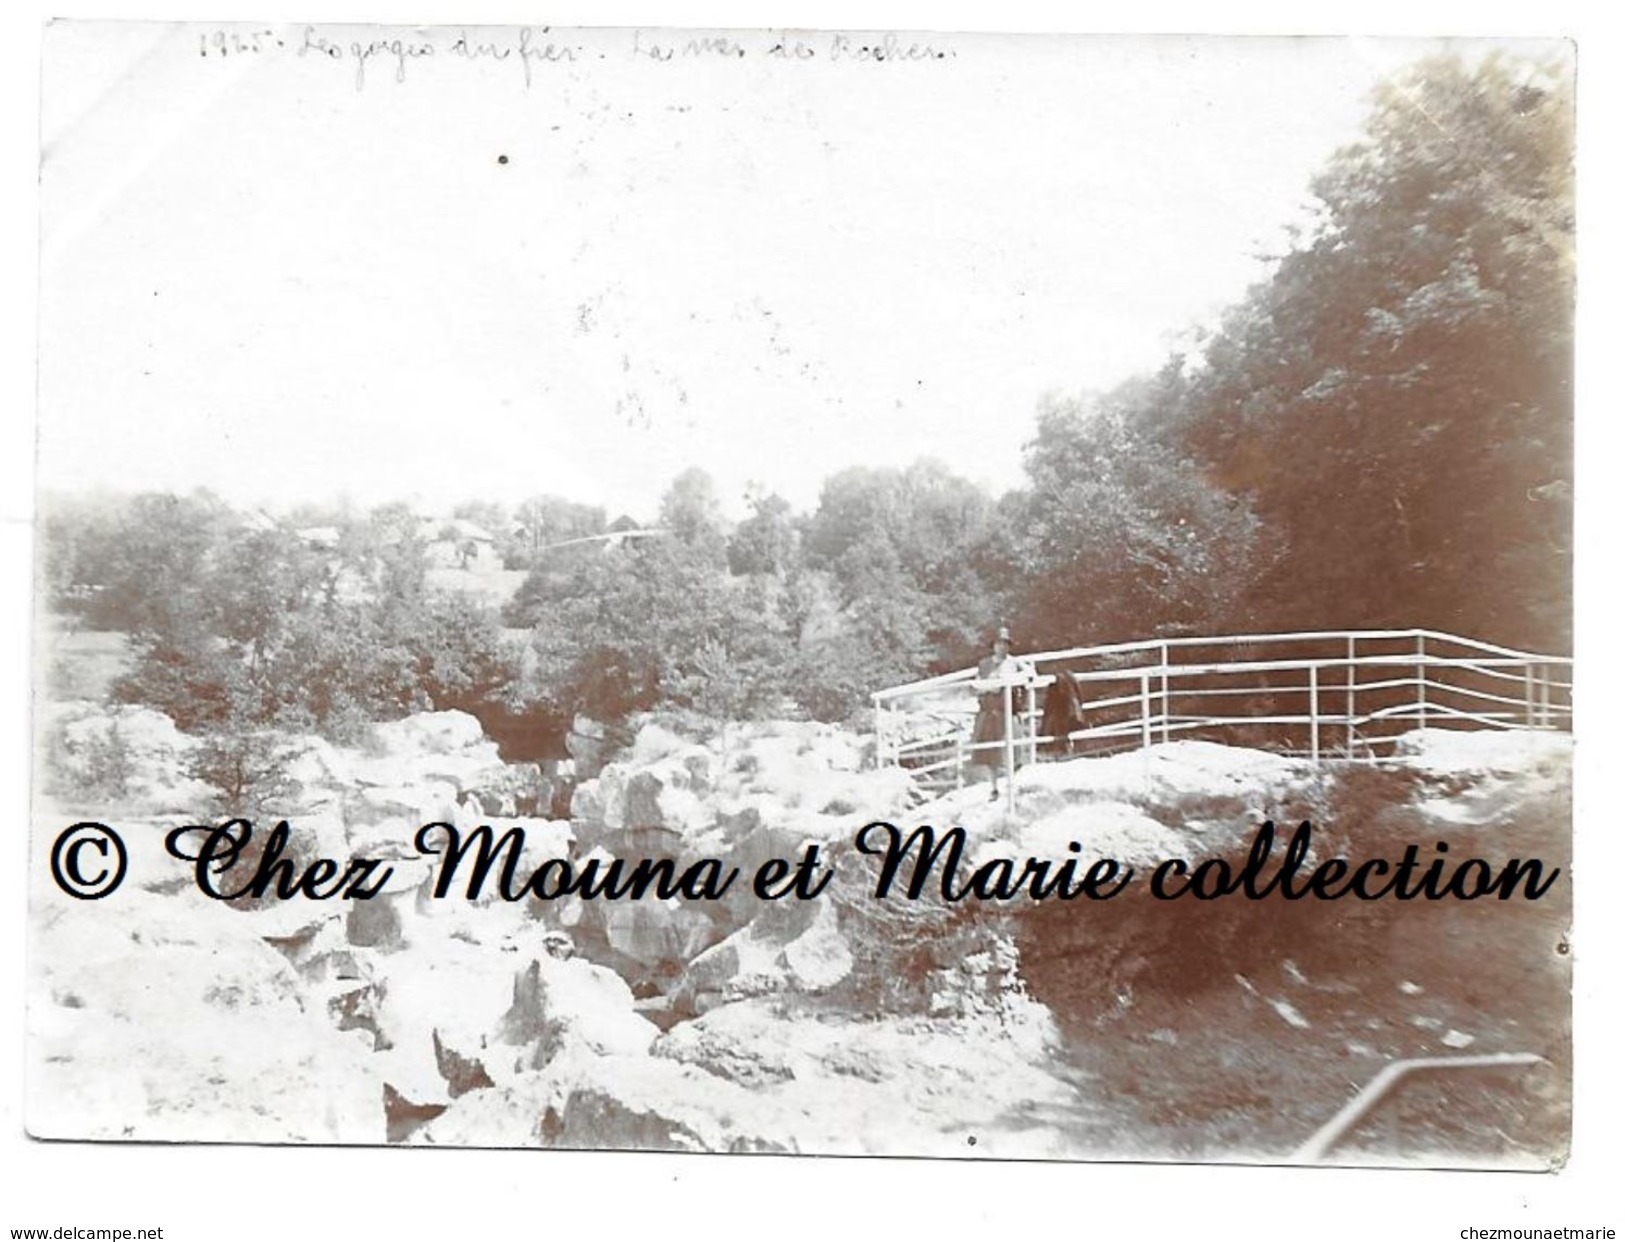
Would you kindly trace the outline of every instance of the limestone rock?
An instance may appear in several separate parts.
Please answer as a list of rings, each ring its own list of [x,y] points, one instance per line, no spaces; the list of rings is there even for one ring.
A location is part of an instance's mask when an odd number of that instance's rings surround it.
[[[555,1102],[545,1109],[537,1125],[536,1138],[546,1145],[616,1149],[699,1151],[797,1151],[781,1110],[762,1106],[751,1090],[695,1067],[665,1058],[615,1056],[575,1057],[560,1065],[550,1083]]]
[[[812,924],[800,935],[785,945],[783,955],[791,983],[800,991],[814,993],[826,990],[846,979],[853,967],[853,957],[849,946],[839,930],[836,909],[832,903],[820,901]]]
[[[307,1001],[305,986],[285,957],[259,937],[255,918],[223,906],[126,889],[87,920],[78,909],[36,925],[34,943],[42,1001],[30,1005],[29,1131],[37,1136],[165,1141],[371,1143],[385,1137],[375,1053],[366,1032],[337,1030],[323,1005]],[[49,903],[36,906],[35,916],[51,914]]]
[[[519,1063],[526,1068],[542,1068],[567,1047],[578,1046],[598,1055],[643,1055],[658,1034],[658,1028],[635,1012],[632,990],[613,972],[578,958],[562,959],[545,957],[532,960],[513,980],[512,1003],[498,1025],[495,1037],[500,1043],[525,1049]]]
[[[682,964],[691,960],[717,939],[713,920],[702,905],[677,901],[661,901],[651,896],[610,904],[602,911],[602,924],[607,941],[614,950],[639,965],[650,967],[666,963]]]
[[[656,1041],[652,1049],[653,1055],[695,1066],[749,1089],[787,1081],[796,1077],[795,1058],[781,1045],[763,1044],[739,1038],[738,1033],[727,1025],[708,1021],[708,1015],[676,1026]]]
[[[483,1064],[477,1057],[464,1054],[449,1046],[438,1028],[433,1031],[432,1038],[437,1067],[441,1075],[446,1080],[448,1093],[453,1099],[471,1091],[487,1089],[495,1085]]]

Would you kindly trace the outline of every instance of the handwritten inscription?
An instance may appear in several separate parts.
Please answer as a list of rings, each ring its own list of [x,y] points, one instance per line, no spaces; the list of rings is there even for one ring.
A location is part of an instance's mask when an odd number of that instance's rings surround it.
[[[463,28],[421,28],[406,32],[384,27],[367,28],[358,36],[353,28],[307,26],[289,31],[225,26],[198,34],[196,52],[204,61],[289,54],[301,61],[345,69],[358,92],[382,80],[403,86],[429,62],[512,65],[528,89],[548,67],[622,59],[655,66],[676,62],[737,63],[755,60],[785,64],[916,65],[954,60],[959,53],[950,43],[890,34],[752,32],[748,34],[633,30],[595,37],[592,43],[575,42],[548,27],[484,29],[473,32]]]
[[[286,45],[275,30],[266,29],[245,31],[234,29],[230,30],[216,30],[199,34],[199,54],[206,58],[210,56],[223,57],[261,54]]]
[[[883,63],[942,60],[951,55],[950,51],[937,48],[930,44],[911,42],[905,45],[897,35],[888,33],[878,40],[863,41],[841,34],[832,36],[828,58],[834,61],[849,60]]]
[[[468,60],[515,61],[523,71],[526,88],[533,83],[533,65],[576,61],[581,52],[580,48],[555,42],[547,38],[549,31],[545,26],[539,33],[529,27],[520,29],[516,39],[510,42],[495,40],[470,40],[465,31],[452,43],[450,51],[453,56]]]
[[[632,31],[632,56],[660,62],[669,61],[680,56],[686,59],[700,58],[713,59],[742,59],[748,54],[745,46],[726,36],[705,36],[666,41],[651,38],[640,31]]]

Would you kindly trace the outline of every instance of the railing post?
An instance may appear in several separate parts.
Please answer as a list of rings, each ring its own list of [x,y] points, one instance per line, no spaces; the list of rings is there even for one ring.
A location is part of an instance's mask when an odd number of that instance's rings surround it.
[[[1346,736],[1345,745],[1346,755],[1351,761],[1354,757],[1355,741],[1355,676],[1356,642],[1354,635],[1350,634],[1347,639],[1346,698]]]
[[[1539,722],[1542,728],[1550,727],[1551,722],[1550,703],[1550,674],[1548,666],[1543,663],[1540,667],[1540,711]]]
[[[1525,696],[1525,727],[1531,727],[1535,724],[1534,715],[1534,688],[1533,665],[1526,662],[1524,670]]]
[[[1320,755],[1320,729],[1318,705],[1318,665],[1311,664],[1308,669],[1309,679],[1309,702],[1311,759],[1318,762]]]
[[[1002,690],[1004,726],[1004,763],[1007,789],[1006,794],[1007,810],[1014,812],[1014,754],[1013,686],[1009,680],[1005,680]]]
[[[1039,718],[1037,700],[1037,686],[1029,684],[1027,688],[1027,762],[1031,765],[1036,765],[1038,757]],[[1033,670],[1036,681],[1036,665]]]
[[[1142,672],[1140,676],[1141,690],[1141,720],[1142,748],[1149,748],[1151,741],[1150,678],[1148,673]]]
[[[876,764],[877,769],[886,766],[885,735],[882,701],[880,694],[873,694],[872,701],[874,720]]]
[[[1418,708],[1417,725],[1418,729],[1425,729],[1427,716],[1427,690],[1425,656],[1425,635],[1417,634],[1417,650]]]
[[[1161,669],[1160,687],[1161,693],[1161,740],[1166,744],[1170,739],[1169,678],[1168,674],[1169,656],[1169,645],[1165,642],[1160,645]]]

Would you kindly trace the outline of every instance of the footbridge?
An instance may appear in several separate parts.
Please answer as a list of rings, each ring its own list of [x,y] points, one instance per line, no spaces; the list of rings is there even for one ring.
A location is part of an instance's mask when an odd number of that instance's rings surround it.
[[[1399,736],[1421,728],[1568,730],[1572,720],[1572,661],[1569,657],[1532,653],[1432,629],[1331,631],[1160,638],[1019,655],[1006,665],[996,688],[970,668],[881,690],[872,695],[877,762],[909,770],[924,790],[960,785],[973,765],[1002,769],[1041,757],[1109,753],[1187,737],[1294,753],[1319,761],[1368,762],[1388,756]],[[1004,739],[973,744],[979,699],[1003,691]]]

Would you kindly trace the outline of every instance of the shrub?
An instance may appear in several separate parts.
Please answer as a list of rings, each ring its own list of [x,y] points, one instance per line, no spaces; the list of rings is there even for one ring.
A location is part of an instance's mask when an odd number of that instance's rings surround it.
[[[134,754],[125,734],[114,719],[103,733],[93,735],[81,745],[75,745],[68,735],[65,726],[57,731],[49,746],[48,763],[56,793],[74,800],[101,803],[128,797],[136,772]]]

